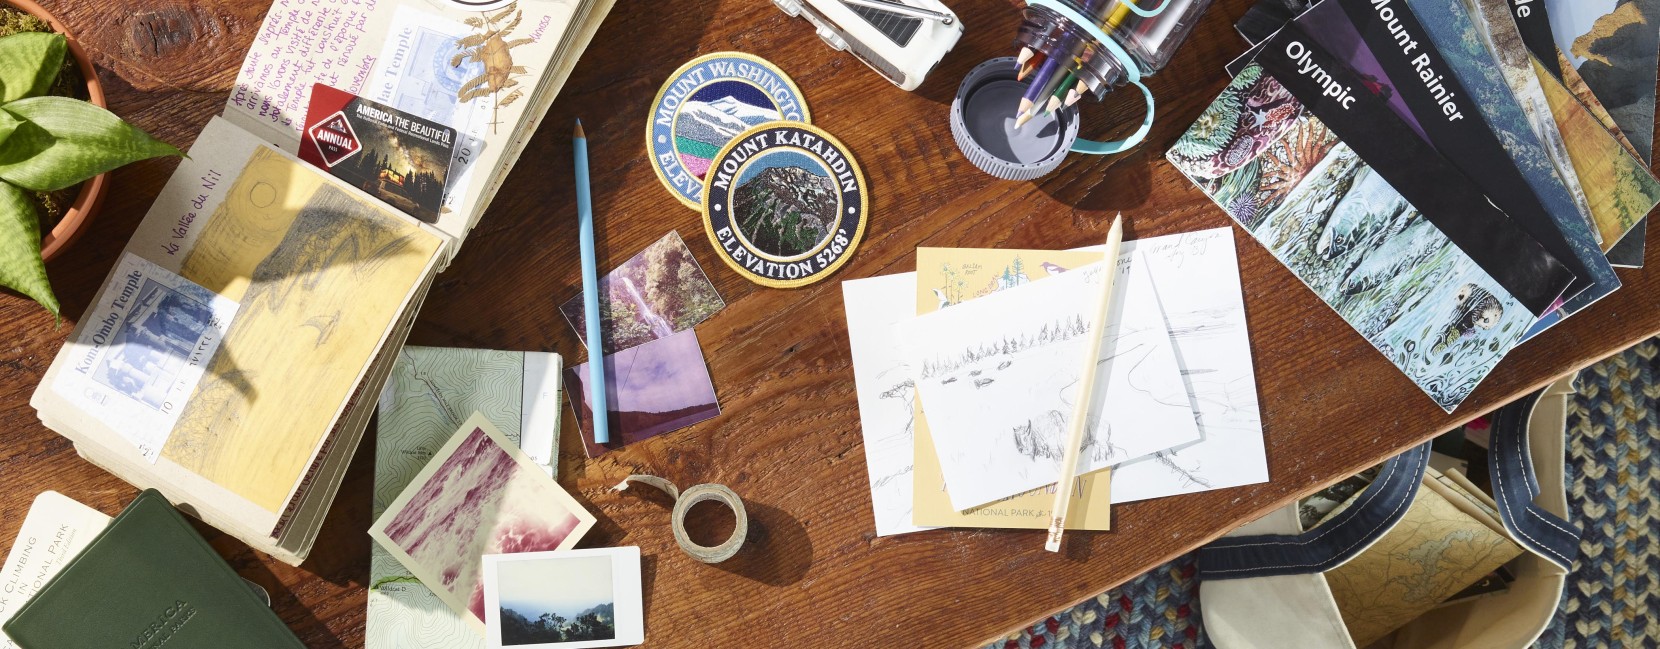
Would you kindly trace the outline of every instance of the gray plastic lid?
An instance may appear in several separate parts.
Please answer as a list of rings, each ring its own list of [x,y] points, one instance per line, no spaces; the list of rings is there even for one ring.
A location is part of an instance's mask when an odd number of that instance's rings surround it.
[[[1034,179],[1049,173],[1059,166],[1078,135],[1077,111],[1075,107],[1064,107],[1051,114],[1040,114],[1019,128],[1015,128],[1016,110],[1028,84],[1018,80],[1013,56],[987,60],[972,70],[962,81],[952,106],[950,124],[955,141],[966,158],[982,171],[1002,179],[1021,181]]]

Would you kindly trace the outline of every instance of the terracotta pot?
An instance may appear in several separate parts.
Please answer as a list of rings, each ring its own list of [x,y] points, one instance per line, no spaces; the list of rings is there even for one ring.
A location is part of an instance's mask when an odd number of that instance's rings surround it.
[[[43,234],[42,255],[45,260],[50,262],[73,242],[84,230],[103,200],[108,179],[106,174],[101,174],[83,183],[80,191],[70,207],[51,231]],[[74,59],[87,85],[88,101],[97,106],[107,108],[102,86],[88,56],[68,30],[55,16],[31,0],[3,0],[2,3],[31,14],[46,21],[58,32],[66,37],[69,53]]]

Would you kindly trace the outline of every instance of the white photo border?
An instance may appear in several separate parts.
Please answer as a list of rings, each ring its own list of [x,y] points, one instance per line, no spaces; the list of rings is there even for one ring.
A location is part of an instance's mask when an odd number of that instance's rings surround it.
[[[640,548],[636,546],[488,555],[483,556],[483,577],[485,604],[486,642],[489,649],[576,649],[638,645],[644,642],[643,584],[641,578]],[[503,645],[501,637],[500,595],[498,591],[498,575],[504,564],[601,556],[611,560],[612,589],[616,633],[614,639],[515,645]]]

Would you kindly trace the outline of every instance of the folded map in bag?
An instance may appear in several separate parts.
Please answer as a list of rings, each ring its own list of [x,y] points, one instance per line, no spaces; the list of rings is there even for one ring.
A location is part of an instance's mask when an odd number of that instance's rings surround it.
[[[1355,646],[1365,647],[1430,610],[1522,553],[1522,548],[1510,540],[1493,513],[1479,505],[1479,497],[1450,486],[1432,471],[1425,477],[1412,504],[1402,519],[1376,543],[1348,562],[1324,574]]]

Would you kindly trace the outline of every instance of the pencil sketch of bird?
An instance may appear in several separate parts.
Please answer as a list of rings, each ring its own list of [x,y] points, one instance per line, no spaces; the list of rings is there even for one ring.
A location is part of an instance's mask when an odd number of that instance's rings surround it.
[[[1050,262],[1043,262],[1041,265],[1043,269],[1051,275],[1058,275],[1067,271],[1068,269],[1062,267]]]
[[[300,326],[305,327],[311,327],[317,331],[315,345],[321,347],[326,343],[339,323],[341,313],[337,313],[314,316]]]

